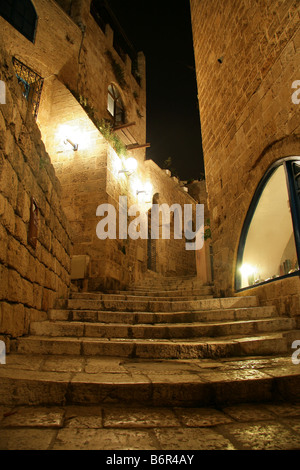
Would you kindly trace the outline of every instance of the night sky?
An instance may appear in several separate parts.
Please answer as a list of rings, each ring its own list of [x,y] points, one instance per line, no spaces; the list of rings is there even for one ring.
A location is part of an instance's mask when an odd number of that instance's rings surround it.
[[[142,50],[146,57],[147,87],[147,141],[152,145],[147,151],[147,158],[153,160],[159,165],[163,167],[166,159],[171,158],[173,168],[182,180],[200,179],[203,170],[203,164],[200,123],[192,37],[189,0],[109,0],[109,4],[117,17],[127,36],[137,51]]]

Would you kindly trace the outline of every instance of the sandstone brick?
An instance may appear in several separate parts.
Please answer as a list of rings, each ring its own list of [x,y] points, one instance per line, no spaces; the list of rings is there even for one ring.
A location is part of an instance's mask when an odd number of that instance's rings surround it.
[[[0,186],[2,194],[6,197],[11,205],[15,208],[16,204],[16,199],[18,187],[18,179],[16,174],[9,161],[4,158],[3,154],[0,153]]]
[[[34,299],[33,284],[25,279],[22,279],[22,295],[23,303],[27,305],[28,306],[33,307],[35,303]]]
[[[24,189],[19,187],[18,195],[17,196],[17,200],[16,213],[22,218],[24,223],[28,223],[30,218],[30,211],[31,203],[30,198],[28,194]]]
[[[19,272],[22,276],[26,276],[28,268],[29,258],[29,253],[27,249],[13,237],[10,237],[8,241],[7,252],[7,264],[14,269]]]
[[[7,232],[4,227],[0,224],[0,261],[4,263],[6,263],[7,255],[8,237]]]
[[[5,203],[4,212],[1,218],[1,222],[3,226],[7,229],[7,231],[13,234],[15,229],[15,215],[14,210],[10,203],[9,203],[7,199],[5,199]]]
[[[20,217],[16,216],[15,219],[15,232],[14,234],[17,240],[24,245],[27,245],[27,226],[24,222]]]
[[[36,277],[35,281],[40,285],[43,286],[45,282],[45,270],[46,270],[45,266],[36,259],[35,260],[35,265]]]
[[[9,298],[8,297],[8,271],[6,267],[4,265],[0,264],[0,300]]]

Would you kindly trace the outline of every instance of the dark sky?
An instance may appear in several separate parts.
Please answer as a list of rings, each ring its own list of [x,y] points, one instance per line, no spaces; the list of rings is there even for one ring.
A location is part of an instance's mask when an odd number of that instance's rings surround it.
[[[203,171],[203,165],[200,122],[198,105],[190,13],[189,0],[109,0],[109,4],[136,50],[142,50],[146,57],[147,85],[147,142],[151,143],[151,148],[147,150],[147,156],[161,166],[167,158],[171,158],[173,166],[182,180],[198,179]]]

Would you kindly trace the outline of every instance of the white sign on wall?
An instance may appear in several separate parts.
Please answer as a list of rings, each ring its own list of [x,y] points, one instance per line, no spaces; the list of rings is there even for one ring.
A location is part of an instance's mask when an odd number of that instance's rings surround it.
[[[6,88],[5,84],[1,79],[0,81],[0,104],[6,104]]]
[[[0,341],[0,364],[6,364],[6,347],[4,341]]]

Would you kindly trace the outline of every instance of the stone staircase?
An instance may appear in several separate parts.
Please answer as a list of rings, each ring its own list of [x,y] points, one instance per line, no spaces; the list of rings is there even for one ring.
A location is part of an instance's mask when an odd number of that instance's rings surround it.
[[[292,343],[296,339],[300,339],[299,319],[290,317],[278,317],[275,307],[259,307],[257,298],[252,296],[225,298],[214,298],[212,286],[203,286],[196,278],[166,278],[150,277],[128,290],[104,293],[72,293],[69,299],[59,300],[55,309],[50,310],[46,321],[34,322],[30,325],[30,334],[12,341],[7,365],[0,370],[0,404],[91,404],[103,402],[114,402],[169,406],[187,406],[213,404],[269,399],[286,392],[289,397],[300,384],[300,369],[293,369],[293,380],[289,382],[288,391],[281,384],[287,380],[281,369],[275,373],[274,366],[284,360],[288,378]],[[260,367],[267,367],[268,374],[261,372]]]
[[[137,286],[132,290],[105,294],[99,293],[73,293],[69,299],[59,301],[56,309],[51,310],[47,321],[31,323],[29,336],[18,339],[13,346],[14,352],[24,354],[44,354],[123,357],[147,359],[212,359],[230,357],[284,354],[290,351],[290,343],[299,335],[295,331],[297,327],[295,318],[277,316],[275,307],[259,307],[256,297],[249,296],[226,298],[213,298],[211,287],[202,285],[196,278],[166,278],[162,279],[149,279]]]

